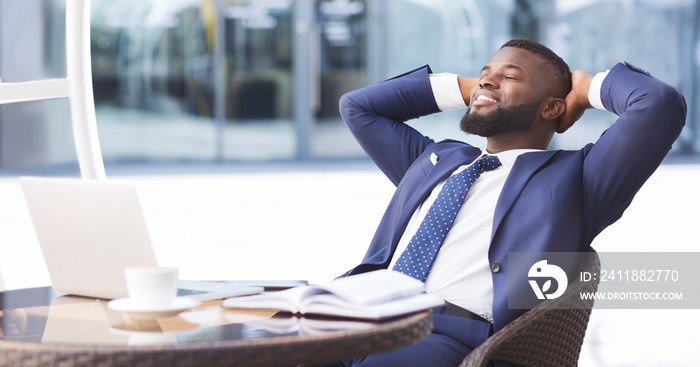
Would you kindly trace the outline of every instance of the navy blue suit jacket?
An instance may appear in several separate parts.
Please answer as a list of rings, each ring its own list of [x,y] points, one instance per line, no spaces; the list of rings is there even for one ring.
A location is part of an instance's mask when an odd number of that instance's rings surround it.
[[[587,251],[594,237],[621,217],[636,193],[665,157],[684,125],[686,112],[685,100],[677,90],[628,64],[622,63],[611,69],[602,86],[601,97],[605,108],[620,117],[595,143],[575,151],[562,150],[525,153],[518,157],[505,183],[496,206],[489,252],[494,290],[493,309],[494,326],[497,331],[525,311],[508,308],[508,252],[576,252]],[[436,142],[407,125],[404,121],[439,112],[429,82],[430,67],[426,66],[400,76],[344,95],[340,102],[341,115],[364,150],[397,187],[363,260],[350,274],[354,274],[387,267],[408,222],[414,212],[439,182],[447,177],[458,167],[472,161],[481,154],[481,150],[463,142],[451,140]],[[429,157],[434,153],[440,158],[434,166]]]

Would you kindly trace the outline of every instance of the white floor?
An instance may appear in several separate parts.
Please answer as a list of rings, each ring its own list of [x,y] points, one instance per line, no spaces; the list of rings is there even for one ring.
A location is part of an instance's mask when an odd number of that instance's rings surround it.
[[[179,267],[182,278],[197,279],[306,279],[314,283],[327,282],[356,264],[360,260],[393,191],[393,186],[376,169],[334,171],[179,175],[145,175],[112,177],[136,182],[159,263]],[[595,309],[592,315],[579,366],[700,366],[700,310],[615,310]],[[700,252],[698,236],[700,201],[700,165],[667,165],[660,168],[642,189],[622,219],[599,236],[593,245],[600,251],[659,251]],[[0,178],[0,288],[10,289],[48,285],[49,279],[16,178]]]

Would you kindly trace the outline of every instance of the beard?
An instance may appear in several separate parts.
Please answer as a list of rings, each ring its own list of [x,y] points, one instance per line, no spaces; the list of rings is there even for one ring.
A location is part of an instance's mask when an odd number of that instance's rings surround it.
[[[498,106],[494,112],[484,115],[472,112],[470,107],[460,121],[460,127],[463,132],[484,137],[490,137],[529,130],[532,125],[539,109],[540,102],[529,103],[505,108]]]

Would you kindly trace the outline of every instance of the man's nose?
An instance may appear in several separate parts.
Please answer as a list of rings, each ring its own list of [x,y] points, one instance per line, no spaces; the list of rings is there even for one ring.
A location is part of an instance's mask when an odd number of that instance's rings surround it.
[[[489,87],[494,88],[498,88],[498,84],[494,75],[492,74],[487,74],[489,75],[482,76],[479,80],[479,86],[483,88]]]

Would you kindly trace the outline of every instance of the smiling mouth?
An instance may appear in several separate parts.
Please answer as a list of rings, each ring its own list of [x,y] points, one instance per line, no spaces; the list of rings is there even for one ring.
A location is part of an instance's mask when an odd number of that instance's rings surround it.
[[[476,101],[486,101],[495,102],[493,103],[499,102],[495,99],[491,98],[484,95],[479,95],[476,99]]]

